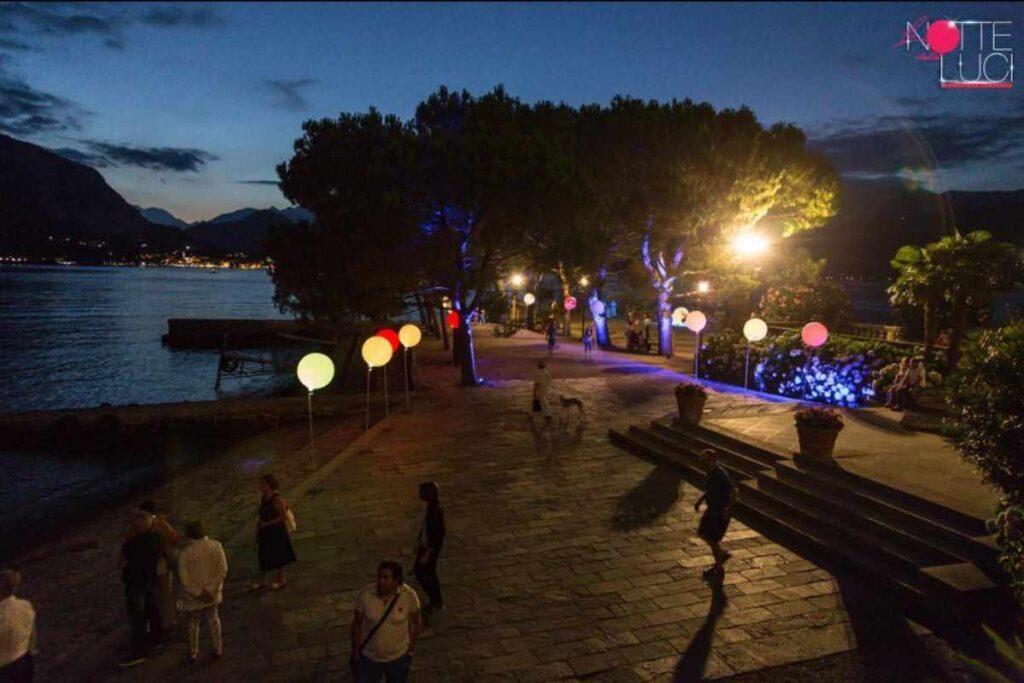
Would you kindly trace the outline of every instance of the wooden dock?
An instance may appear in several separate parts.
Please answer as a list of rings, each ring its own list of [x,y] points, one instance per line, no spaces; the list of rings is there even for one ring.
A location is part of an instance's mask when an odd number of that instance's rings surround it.
[[[326,325],[309,321],[287,320],[189,318],[185,319],[168,319],[168,333],[162,336],[163,343],[172,348],[199,349],[220,349],[226,342],[232,348],[268,347],[296,343],[297,339],[337,341],[337,332]]]

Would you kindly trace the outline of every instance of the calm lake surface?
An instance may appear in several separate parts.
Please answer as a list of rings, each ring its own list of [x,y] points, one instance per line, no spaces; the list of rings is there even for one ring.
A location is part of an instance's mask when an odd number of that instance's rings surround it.
[[[102,404],[154,403],[218,398],[213,389],[219,352],[170,350],[161,343],[168,317],[282,318],[272,303],[273,285],[266,271],[220,271],[215,274],[201,269],[165,268],[97,268],[59,267],[0,267],[0,411],[93,407]],[[138,453],[125,453],[116,462],[84,454],[73,458],[38,452],[14,452],[0,448],[0,467],[5,475],[5,493],[0,499],[0,560],[17,555],[76,516],[88,513],[172,476],[173,471],[218,450],[217,443],[164,443]],[[231,393],[250,393],[269,386],[265,378],[242,384],[234,380],[226,385]]]
[[[234,318],[283,318],[272,303],[273,285],[265,270],[221,270],[214,274],[202,269],[174,268],[102,268],[58,267],[0,267],[0,411],[93,407],[105,402],[115,405],[213,399],[218,352],[172,350],[161,345],[161,336],[167,332],[167,318],[183,317]]]

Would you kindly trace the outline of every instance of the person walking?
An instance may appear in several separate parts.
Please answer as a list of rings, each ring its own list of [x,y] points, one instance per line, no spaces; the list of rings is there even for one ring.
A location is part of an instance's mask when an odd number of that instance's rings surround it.
[[[190,664],[194,663],[198,657],[200,618],[205,617],[213,645],[213,656],[218,659],[223,655],[222,632],[218,606],[223,601],[223,585],[228,569],[225,554],[221,543],[206,536],[201,520],[186,524],[186,535],[189,540],[180,554],[178,565],[182,591],[181,607],[189,615],[188,638]]]
[[[549,399],[549,395],[551,387],[551,377],[549,372],[546,367],[546,362],[542,360],[537,364],[538,370],[534,385],[534,396],[535,408],[539,408],[546,420],[550,421],[552,416]]]
[[[443,593],[437,573],[437,564],[446,534],[444,510],[439,500],[439,487],[435,481],[427,481],[420,484],[418,492],[419,499],[425,503],[426,507],[414,555],[414,574],[417,580],[428,596],[429,600],[426,610],[438,611],[443,609]]]
[[[124,668],[135,666],[144,662],[148,658],[151,645],[160,644],[162,635],[159,612],[156,602],[156,571],[159,554],[160,539],[153,529],[153,516],[147,511],[139,509],[132,513],[132,533],[122,546],[121,555],[122,579],[125,589],[127,611],[131,630],[130,650],[128,656],[118,662]]]
[[[267,589],[280,590],[287,585],[284,575],[284,567],[297,561],[285,521],[289,511],[286,503],[278,491],[278,482],[273,475],[267,474],[260,477],[259,482],[261,497],[258,513],[259,520],[257,534],[259,568],[263,575],[262,581],[253,585],[254,590]],[[276,572],[276,577],[272,584],[268,584],[269,572]]]
[[[378,566],[376,582],[365,587],[356,596],[351,631],[352,665],[357,683],[380,683],[382,678],[388,683],[404,683],[408,681],[415,647],[421,628],[420,602],[416,592],[405,584],[401,564],[394,561],[383,561]]]
[[[548,357],[552,358],[557,339],[557,328],[553,317],[549,322],[546,332],[546,336],[548,351]]]
[[[34,668],[32,654],[35,647],[36,635],[36,613],[30,602],[15,596],[16,589],[21,584],[21,576],[17,571],[3,570],[0,574],[0,683],[29,683],[33,680]]]
[[[157,514],[155,503],[151,500],[146,500],[140,505],[140,509],[145,511],[153,516],[152,530],[157,534],[159,541],[159,549],[156,572],[155,602],[158,610],[161,627],[165,631],[171,629],[175,623],[175,612],[173,600],[173,571],[177,558],[177,548],[179,541],[179,536],[164,514]]]
[[[584,330],[582,339],[584,350],[585,360],[592,360],[594,337],[594,329],[592,323],[588,323]]]
[[[721,547],[720,543],[727,530],[736,496],[736,488],[725,469],[718,463],[716,450],[706,449],[700,453],[700,462],[707,475],[704,494],[698,499],[694,506],[695,511],[699,512],[701,504],[706,501],[707,507],[700,520],[697,535],[710,546],[714,560],[713,566],[702,573],[706,582],[714,578],[721,579],[724,575],[724,564],[732,555]]]

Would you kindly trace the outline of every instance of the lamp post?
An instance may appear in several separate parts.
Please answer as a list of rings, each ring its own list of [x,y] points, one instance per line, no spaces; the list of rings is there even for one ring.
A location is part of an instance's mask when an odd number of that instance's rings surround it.
[[[513,289],[512,293],[513,303],[512,313],[513,317],[513,323],[518,325],[518,309],[517,311],[518,295],[516,291],[524,284],[524,279],[522,275],[517,273],[511,276],[511,282]]]
[[[756,318],[752,318],[744,324],[743,333],[747,341],[746,345],[745,358],[744,389],[748,389],[750,346],[751,342],[756,342],[764,339],[767,334],[768,329],[766,323],[762,319]]]
[[[390,360],[393,354],[391,345],[384,337],[372,336],[363,343],[361,350],[362,357],[368,368],[367,375],[367,383],[365,429],[369,431],[370,401],[371,379],[373,367],[384,367]]]
[[[420,329],[415,324],[406,324],[399,330],[398,337],[404,349],[404,368],[406,400],[406,411],[411,410],[410,397],[410,389],[409,385],[410,381],[409,354],[410,349],[416,346],[420,343],[422,336]]]
[[[706,315],[699,311],[693,311],[688,313],[685,320],[687,327],[695,333],[696,337],[696,343],[694,355],[694,376],[699,379],[699,360],[701,333],[707,322]]]
[[[298,364],[296,372],[299,380],[308,390],[307,399],[311,456],[314,468],[316,467],[316,456],[314,444],[314,435],[312,409],[312,399],[314,391],[327,386],[333,378],[335,370],[333,362],[327,355],[320,353],[311,353],[304,356]]]
[[[585,305],[581,310],[581,339],[585,333],[587,308]],[[582,293],[586,300],[590,297],[587,295],[586,288],[589,284],[589,279],[585,276],[581,276],[579,283],[583,289]]]

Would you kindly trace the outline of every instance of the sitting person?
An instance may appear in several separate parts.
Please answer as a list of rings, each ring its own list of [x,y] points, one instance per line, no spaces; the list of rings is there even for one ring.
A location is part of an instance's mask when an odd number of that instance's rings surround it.
[[[892,383],[886,393],[885,407],[893,408],[896,404],[897,393],[901,390],[906,380],[907,374],[909,370],[910,357],[903,357],[900,361],[896,375]]]
[[[895,393],[895,398],[892,406],[894,410],[900,410],[912,404],[914,395],[927,387],[927,374],[923,363],[920,358],[910,358],[907,372],[902,383]]]

